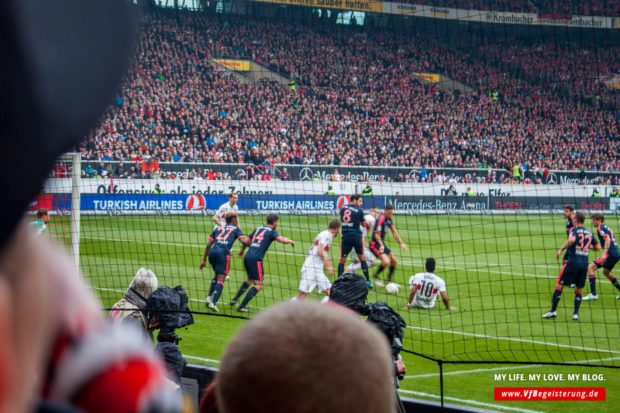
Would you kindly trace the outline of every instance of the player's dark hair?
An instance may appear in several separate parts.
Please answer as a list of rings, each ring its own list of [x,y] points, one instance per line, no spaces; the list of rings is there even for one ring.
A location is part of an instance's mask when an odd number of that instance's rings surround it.
[[[436,263],[435,259],[431,257],[426,259],[425,267],[427,272],[434,272],[434,271],[436,267]]]
[[[230,200],[233,196],[237,195],[237,192],[233,191],[229,193],[228,197]]]
[[[272,225],[278,221],[279,219],[279,217],[275,214],[269,214],[267,217],[267,225]]]
[[[329,223],[328,228],[331,229],[336,229],[340,228],[340,221],[337,219],[332,219]]]
[[[386,204],[385,208],[386,212],[388,210],[394,210],[394,209],[393,205],[389,204]]]
[[[235,222],[237,218],[237,215],[231,215],[225,218],[226,224],[234,224],[234,220]]]
[[[36,216],[37,218],[41,218],[48,215],[48,210],[46,208],[42,208],[37,211]]]
[[[355,201],[362,198],[362,195],[360,194],[354,194],[350,196],[350,200],[353,201]]]
[[[574,218],[578,223],[583,224],[585,221],[586,216],[584,212],[582,211],[577,211],[574,216]]]
[[[591,218],[599,221],[604,222],[604,215],[600,213],[594,213],[596,214],[592,214]]]
[[[564,206],[564,210],[568,210],[572,212],[574,211],[574,207],[571,205],[569,204]]]

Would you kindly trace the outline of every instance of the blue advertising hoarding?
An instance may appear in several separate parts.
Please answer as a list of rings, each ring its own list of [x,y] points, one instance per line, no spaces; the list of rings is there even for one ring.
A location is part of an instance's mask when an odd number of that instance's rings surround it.
[[[82,194],[80,206],[83,211],[183,211],[214,210],[229,200],[227,195],[176,194]],[[265,210],[334,211],[338,209],[349,202],[349,196],[307,195],[244,195],[239,198],[238,205],[239,209],[260,211]],[[54,194],[53,209],[66,210],[71,208],[71,199],[65,194]],[[384,207],[384,196],[364,197],[364,206],[368,208],[373,206]]]
[[[383,209],[388,203],[393,205],[396,210],[413,212],[420,211],[513,210],[530,210],[534,211],[561,210],[565,204],[573,204],[577,209],[594,210],[610,210],[610,198],[560,197],[506,197],[484,196],[465,197],[461,196],[395,196],[391,197],[377,196],[365,196],[363,206],[364,210],[376,205]],[[184,212],[212,211],[228,201],[228,196],[224,194],[123,194],[82,194],[81,199],[81,211],[114,211],[118,212],[129,211],[136,213],[141,211]],[[241,211],[287,211],[305,213],[318,213],[335,212],[350,201],[348,196],[247,194],[239,197],[238,206]],[[66,194],[53,194],[52,208],[56,210],[69,210],[71,206],[71,198]],[[611,209],[619,208],[614,200],[611,204]]]

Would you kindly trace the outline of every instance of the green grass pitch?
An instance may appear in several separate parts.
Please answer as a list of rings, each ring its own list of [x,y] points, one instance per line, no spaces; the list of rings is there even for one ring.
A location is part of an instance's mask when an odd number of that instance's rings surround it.
[[[600,367],[540,366],[538,362],[574,362],[620,366],[620,300],[614,299],[618,293],[601,272],[597,272],[599,301],[581,303],[580,322],[572,321],[573,290],[565,288],[556,320],[542,320],[541,315],[549,310],[552,292],[561,266],[554,255],[565,240],[565,219],[560,215],[419,215],[395,217],[396,227],[408,246],[410,252],[401,251],[390,234],[386,241],[400,261],[394,278],[402,287],[396,296],[387,295],[382,288],[371,290],[367,301],[384,300],[400,311],[407,323],[404,344],[405,349],[448,361],[528,361],[533,365],[479,364],[444,365],[445,402],[504,411],[556,411],[589,407],[598,411],[615,411],[620,402],[620,370]],[[207,312],[204,301],[213,274],[211,268],[198,271],[207,238],[213,228],[210,216],[82,216],[80,266],[107,308],[120,298],[138,268],[144,266],[155,271],[161,285],[183,285],[190,295],[192,311]],[[321,215],[307,216],[283,215],[277,231],[297,242],[295,247],[273,243],[265,258],[265,289],[249,304],[257,310],[294,297],[299,283],[301,266],[311,242],[318,232],[324,230],[332,216]],[[195,315],[196,324],[177,333],[183,337],[180,347],[190,362],[216,365],[227,342],[246,321],[210,315]],[[606,402],[500,402],[493,399],[493,387],[524,387],[529,386],[606,387]],[[437,274],[445,280],[450,301],[460,311],[448,312],[439,298],[433,310],[414,309],[403,311],[408,295],[407,281],[411,275],[423,271],[424,259],[430,256],[437,260]],[[404,352],[408,372],[401,384],[401,395],[436,400],[439,394],[438,367],[436,363]],[[238,314],[227,303],[245,278],[241,258],[235,256],[241,245],[235,244],[229,279],[218,307],[223,314]],[[565,381],[498,381],[495,374],[534,374],[563,373]],[[265,216],[241,216],[241,227],[246,235],[264,223]],[[584,380],[566,381],[568,373],[603,374],[604,381]],[[612,229],[620,231],[620,218],[609,216],[606,222]],[[336,265],[339,255],[339,237],[330,252]],[[590,261],[600,253],[591,251]],[[313,292],[311,299],[322,298]],[[593,229],[588,219],[585,227]],[[590,291],[586,284],[584,295]]]

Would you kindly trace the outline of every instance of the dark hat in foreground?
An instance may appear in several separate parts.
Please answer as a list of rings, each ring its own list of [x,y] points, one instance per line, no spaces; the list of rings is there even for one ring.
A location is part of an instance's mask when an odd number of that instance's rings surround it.
[[[131,5],[126,0],[57,0],[53,1],[35,0],[7,0],[0,3],[0,43],[5,63],[5,73],[0,79],[0,150],[4,158],[0,165],[0,179],[6,187],[1,204],[0,249],[19,221],[27,205],[38,193],[53,162],[60,154],[73,148],[95,123],[110,102],[126,69],[133,46],[136,19]]]

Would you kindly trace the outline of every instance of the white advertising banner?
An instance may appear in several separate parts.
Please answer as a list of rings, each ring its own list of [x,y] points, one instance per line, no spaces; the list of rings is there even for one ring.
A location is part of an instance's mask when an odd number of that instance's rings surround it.
[[[132,180],[82,179],[80,191],[85,194],[130,194],[149,194],[154,192],[156,183],[164,194],[227,194],[234,190],[243,195],[259,195],[263,194],[284,195],[326,195],[331,187],[336,195],[349,195],[357,192],[361,193],[365,187],[364,183],[319,181],[239,181],[231,180],[220,181],[200,180],[172,180],[136,179]],[[458,196],[466,195],[469,187],[478,196],[507,197],[591,197],[595,188],[598,188],[602,197],[607,197],[611,187],[598,187],[590,185],[510,185],[488,184],[469,184],[457,183],[452,185]],[[373,195],[382,196],[447,196],[450,184],[440,184],[384,183],[372,182]],[[71,193],[71,179],[48,179],[44,186],[44,193]]]
[[[383,13],[430,18],[435,18],[486,23],[496,23],[505,24],[558,26],[588,28],[608,29],[619,28],[614,23],[613,18],[600,16],[574,16],[568,15],[564,16],[544,15],[539,15],[535,13],[505,12],[459,9],[392,2],[383,2]]]

